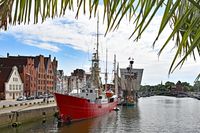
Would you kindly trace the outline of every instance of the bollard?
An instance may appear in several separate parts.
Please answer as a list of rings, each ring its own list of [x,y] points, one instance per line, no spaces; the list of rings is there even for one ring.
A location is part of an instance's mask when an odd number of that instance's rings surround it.
[[[42,113],[43,117],[42,123],[45,123],[46,121],[46,112],[44,112]]]

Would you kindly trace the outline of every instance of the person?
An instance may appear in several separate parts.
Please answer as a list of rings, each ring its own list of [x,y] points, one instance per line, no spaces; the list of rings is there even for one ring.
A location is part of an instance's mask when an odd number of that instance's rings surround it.
[[[43,99],[43,102],[47,101],[46,100],[45,96]]]

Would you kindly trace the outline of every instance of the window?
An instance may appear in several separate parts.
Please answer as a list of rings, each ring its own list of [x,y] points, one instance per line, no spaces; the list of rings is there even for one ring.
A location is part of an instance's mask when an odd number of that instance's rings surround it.
[[[12,93],[9,93],[10,97],[12,96]]]
[[[18,78],[15,78],[14,76],[13,81],[18,81]]]
[[[18,90],[18,85],[16,85],[16,90]]]
[[[15,85],[13,85],[13,90],[15,90]]]
[[[11,91],[12,89],[12,85],[10,83],[9,88]]]
[[[21,85],[19,85],[19,90],[21,90]]]

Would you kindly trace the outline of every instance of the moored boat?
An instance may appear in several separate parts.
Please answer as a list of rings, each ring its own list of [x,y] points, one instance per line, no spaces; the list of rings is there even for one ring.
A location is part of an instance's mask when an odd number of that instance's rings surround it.
[[[99,58],[98,51],[98,44],[99,46],[98,37],[98,20],[97,22],[97,46],[96,51],[93,55],[92,59],[91,76],[89,82],[83,88],[77,89],[77,93],[65,95],[67,94],[64,94],[54,93],[59,113],[60,118],[62,122],[67,122],[69,123],[73,121],[82,120],[100,116],[105,114],[113,110],[117,105],[117,97],[116,95],[112,95],[106,96],[106,92],[102,92],[102,88],[100,78]]]

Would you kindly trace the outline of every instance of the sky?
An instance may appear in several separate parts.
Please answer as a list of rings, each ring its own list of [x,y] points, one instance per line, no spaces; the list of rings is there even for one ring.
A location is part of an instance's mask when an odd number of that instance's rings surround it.
[[[96,43],[96,24],[97,18],[91,18],[90,20],[88,15],[83,15],[83,13],[79,13],[78,19],[75,19],[76,12],[67,11],[64,17],[49,19],[43,23],[40,22],[37,24],[30,23],[29,25],[25,25],[9,26],[8,31],[0,31],[0,57],[6,57],[8,52],[12,56],[22,55],[25,56],[35,56],[40,55],[55,57],[58,61],[58,69],[64,70],[65,75],[69,76],[72,71],[78,68],[84,69],[88,73],[91,63],[91,55],[94,50]],[[126,68],[129,64],[128,58],[130,57],[134,58],[133,68],[138,68],[143,69],[142,85],[155,85],[169,81],[176,83],[178,81],[187,82],[192,85],[195,79],[200,72],[200,67],[199,57],[195,63],[192,57],[187,60],[181,69],[176,69],[172,74],[168,75],[169,68],[176,51],[175,44],[172,40],[168,46],[159,57],[158,52],[170,32],[170,28],[167,27],[157,42],[154,48],[152,46],[154,40],[157,34],[161,17],[158,13],[150,25],[141,37],[139,41],[135,41],[133,36],[130,40],[129,37],[134,29],[134,25],[127,20],[123,19],[118,30],[109,32],[105,37],[106,25],[103,21],[102,5],[99,6],[100,31],[99,42],[100,44],[99,49],[101,70],[102,74],[105,73],[106,48],[108,51],[108,71],[110,81],[113,77],[113,72],[112,74],[113,66],[114,54],[116,54],[117,60],[120,68]]]

